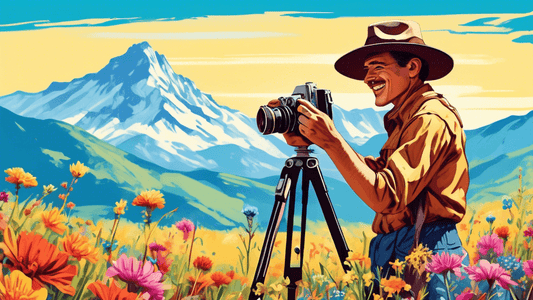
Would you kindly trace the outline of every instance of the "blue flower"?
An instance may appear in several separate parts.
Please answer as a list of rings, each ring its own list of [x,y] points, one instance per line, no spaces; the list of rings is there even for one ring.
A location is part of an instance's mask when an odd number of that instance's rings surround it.
[[[488,217],[487,215],[486,221],[492,224],[495,220],[496,219],[493,215],[489,215]]]
[[[149,256],[145,257],[153,264],[156,264],[157,263],[157,259],[155,259]]]
[[[525,276],[525,273],[522,265],[517,258],[511,255],[507,255],[509,256],[501,256],[497,258],[498,262],[504,269],[509,270],[513,279],[517,280]]]
[[[513,205],[513,203],[512,199],[508,196],[504,196],[503,198],[502,196],[503,208],[504,210],[509,209],[511,209]]]
[[[242,210],[242,213],[247,217],[251,218],[255,217],[258,213],[258,208],[254,206],[246,205],[245,205]]]
[[[103,249],[104,247],[105,252],[109,252],[110,248],[110,242],[106,241],[105,239],[102,243]],[[115,240],[114,242],[111,250],[114,251],[118,246],[118,241]]]

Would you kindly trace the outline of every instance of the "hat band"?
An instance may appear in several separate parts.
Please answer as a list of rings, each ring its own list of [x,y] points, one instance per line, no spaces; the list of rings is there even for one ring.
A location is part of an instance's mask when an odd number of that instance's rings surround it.
[[[407,39],[402,40],[390,39],[382,39],[376,36],[370,36],[372,37],[368,37],[365,43],[365,46],[378,44],[391,43],[409,43],[425,45],[424,41],[420,38],[416,37],[414,37]]]

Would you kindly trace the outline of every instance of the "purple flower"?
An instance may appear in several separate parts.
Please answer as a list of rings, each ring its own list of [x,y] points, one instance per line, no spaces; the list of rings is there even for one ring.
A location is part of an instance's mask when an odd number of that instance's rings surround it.
[[[9,199],[9,195],[8,194],[4,192],[0,192],[0,201],[2,201],[6,203],[7,203]]]
[[[183,237],[185,241],[186,239],[187,241],[189,232],[193,231],[195,227],[193,223],[189,220],[185,218],[183,218],[182,221],[177,222],[175,225],[177,228],[178,229],[184,233],[184,235]]]
[[[153,251],[159,252],[160,251],[165,251],[168,249],[162,245],[158,244],[154,242],[150,244],[149,247],[150,250]]]
[[[524,237],[533,237],[533,229],[532,227],[528,227],[527,230],[524,231]]]

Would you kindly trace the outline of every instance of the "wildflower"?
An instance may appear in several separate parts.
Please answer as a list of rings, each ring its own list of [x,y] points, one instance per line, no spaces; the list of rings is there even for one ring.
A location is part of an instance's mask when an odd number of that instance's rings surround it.
[[[76,205],[72,202],[69,202],[67,205],[68,208],[72,210],[75,206]]]
[[[399,261],[399,259],[396,259],[395,262],[389,262],[393,269],[401,275],[403,271],[405,265],[405,261]]]
[[[65,189],[67,189],[68,182],[67,184],[67,182],[63,182],[62,184],[61,182],[61,186]]]
[[[364,273],[363,278],[364,282],[366,287],[369,287],[373,281],[374,277],[374,274],[371,272],[369,272],[365,274]]]
[[[532,227],[528,227],[524,232],[524,237],[533,237],[533,229]]]
[[[89,244],[89,240],[87,237],[83,236],[77,232],[70,235],[67,235],[62,241],[63,248],[65,252],[67,252],[70,256],[75,257],[79,262],[83,258],[91,262],[92,263],[96,263],[98,260],[98,249],[94,248]]]
[[[252,228],[253,224],[253,218],[258,214],[258,210],[257,207],[248,205],[245,205],[241,211],[247,218],[249,228]]]
[[[50,194],[56,190],[58,189],[56,188],[51,184],[47,185],[49,186],[44,186],[43,184],[43,196],[46,196]]]
[[[460,224],[459,225],[459,229],[462,231],[466,231],[468,228],[467,224],[462,223]]]
[[[224,284],[225,285],[229,285],[230,282],[231,284],[232,279],[228,276],[225,274],[221,272],[215,272],[211,274],[211,278],[213,281],[215,286],[218,287],[219,287]]]
[[[248,278],[244,276],[240,276],[235,273],[236,272],[232,270],[227,272],[226,271],[226,275],[232,279],[233,280],[238,280],[242,283],[240,284],[243,285],[247,283],[248,282]]]
[[[9,199],[9,194],[8,194],[4,192],[0,192],[0,201],[5,202],[3,203],[7,203]]]
[[[495,220],[496,218],[491,214],[490,214],[486,217],[486,221],[490,223],[491,225]]]
[[[120,202],[115,202],[116,205],[114,209],[114,213],[117,215],[121,215],[125,214],[125,208],[128,202],[122,199],[121,198]]]
[[[121,289],[112,279],[109,287],[101,281],[97,281],[89,284],[87,288],[99,299],[104,300],[137,300],[137,294],[129,292],[125,289]]]
[[[59,250],[58,247],[50,243],[39,235],[22,231],[16,239],[8,226],[4,231],[4,242],[0,243],[0,247],[8,259],[6,265],[12,272],[19,270],[31,279],[33,289],[38,289],[48,284],[54,286],[63,293],[74,296],[76,290],[71,285],[72,280],[77,274],[77,267],[73,265],[68,264],[69,255]]]
[[[158,191],[154,190],[150,190],[152,191],[144,191],[133,200],[132,205],[150,208],[152,210],[156,208],[160,209],[164,208],[165,202],[164,197],[163,199],[163,194]]]
[[[531,278],[533,277],[533,260],[528,260],[523,263],[523,268],[526,275]]]
[[[422,246],[422,244],[419,244],[411,253],[410,255],[406,256],[406,261],[416,269],[420,275],[424,272],[425,265],[431,257],[432,253],[432,251],[427,248]]]
[[[446,276],[448,272],[454,272],[456,276],[461,277],[461,271],[460,269],[462,265],[461,263],[464,258],[456,254],[451,254],[444,252],[440,253],[442,254],[437,253],[431,257],[431,261],[426,265],[426,269],[430,272],[440,274]]]
[[[60,213],[57,207],[56,207],[52,209],[53,210],[43,212],[41,217],[44,224],[47,228],[59,234],[59,235],[63,235],[63,234],[67,228],[65,224],[62,223],[66,221],[66,217]]]
[[[513,205],[513,200],[508,196],[506,195],[502,197],[503,207],[504,210],[511,209]]]
[[[159,252],[160,251],[168,251],[166,250],[168,249],[163,246],[154,242],[150,244],[149,247],[151,251]]]
[[[75,164],[71,164],[70,167],[70,171],[73,177],[80,178],[84,176],[89,170],[89,168],[83,165],[85,164],[79,162],[79,161]]]
[[[361,267],[369,267],[371,263],[370,260],[370,258],[365,256],[361,253],[356,252],[352,252],[352,254],[348,259],[347,257],[347,261],[351,261],[358,262]]]
[[[189,232],[191,232],[193,231],[195,227],[192,221],[189,220],[185,218],[183,218],[183,219],[175,224],[175,225],[177,228],[179,230],[183,232],[183,239],[186,240],[188,239]]]
[[[503,226],[495,229],[495,232],[499,238],[504,239],[504,240],[508,238],[510,233],[509,231],[509,227],[507,226]]]
[[[66,195],[64,194],[59,194],[58,197],[59,199],[64,200],[65,200]]]
[[[196,268],[200,270],[206,271],[206,272],[210,270],[213,264],[213,262],[208,257],[204,256],[199,256],[194,260],[193,265]]]
[[[17,186],[17,190],[19,188],[21,184],[26,188],[33,187],[37,186],[37,182],[35,177],[29,173],[25,172],[24,172],[23,168],[11,168],[4,171],[4,172],[8,174],[9,176],[4,179],[8,182],[14,184]]]
[[[482,237],[481,238],[477,245],[479,249],[480,254],[485,255],[487,255],[488,251],[492,249],[497,255],[501,255],[503,252],[503,241],[499,238],[497,234],[493,234],[491,235],[486,235]]]
[[[0,278],[0,297],[5,300],[17,300],[21,299],[32,300],[43,300],[47,299],[47,292],[46,288],[42,287],[34,290],[32,286],[32,280],[19,270],[14,270],[11,274],[4,277],[5,278]]]
[[[517,283],[511,280],[509,274],[498,264],[492,264],[486,260],[480,260],[479,267],[475,266],[465,267],[465,271],[469,274],[469,278],[477,282],[485,280],[488,282],[490,288],[492,288],[495,282],[502,287],[507,290],[509,290],[509,285],[517,285]]]
[[[345,283],[349,284],[353,283],[354,280],[358,279],[358,276],[356,275],[354,270],[349,270],[351,271],[346,272],[342,277],[341,281]]]
[[[409,291],[412,287],[408,284],[402,279],[395,276],[391,276],[389,279],[383,278],[381,279],[380,284],[384,287],[384,291],[388,293],[388,297],[390,297],[395,293],[400,293],[402,290]]]
[[[119,279],[128,284],[129,290],[130,288],[139,290],[140,288],[144,292],[148,293],[151,297],[151,299],[163,299],[162,294],[164,292],[163,287],[163,283],[161,281],[163,274],[158,271],[154,272],[154,268],[151,262],[147,261],[144,264],[133,257],[129,258],[123,253],[106,272],[106,276],[109,277],[117,276]]]
[[[511,278],[518,279],[524,276],[525,274],[522,265],[519,261],[519,259],[511,255],[507,255],[509,256],[501,256],[497,258],[497,260],[501,267],[502,267],[510,273],[511,277]]]
[[[93,221],[91,220],[86,220],[85,224],[89,226],[94,225]]]
[[[189,295],[193,296],[194,295],[198,295],[201,291],[203,289],[214,284],[214,282],[209,274],[204,274],[197,278],[190,276],[188,278],[189,284],[191,285],[191,289],[189,291]]]
[[[118,247],[118,241],[116,240],[114,241],[112,246],[111,247],[111,243],[105,240],[102,243],[102,245],[106,253],[110,251],[110,247],[112,252],[113,251]]]
[[[0,230],[2,230],[2,231],[7,228],[9,217],[7,215],[0,211]]]
[[[23,212],[25,216],[29,216],[30,215],[32,210],[29,208],[25,208]]]
[[[460,294],[456,297],[456,300],[469,300],[473,299],[474,295],[469,288],[467,288]]]
[[[172,264],[173,260],[168,258],[168,253],[167,255],[163,255],[161,252],[157,252],[156,260],[156,264],[158,268],[158,270],[162,272],[164,274],[163,275],[169,272]]]
[[[373,300],[384,300],[381,296],[377,294],[373,294]]]

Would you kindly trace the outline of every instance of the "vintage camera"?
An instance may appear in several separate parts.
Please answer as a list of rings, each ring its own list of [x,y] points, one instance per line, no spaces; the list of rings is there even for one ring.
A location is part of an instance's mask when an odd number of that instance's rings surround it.
[[[317,89],[316,83],[308,82],[303,85],[296,86],[291,96],[278,98],[282,104],[277,107],[261,106],[258,111],[256,119],[259,131],[264,135],[275,133],[289,133],[293,132],[299,134],[298,125],[298,118],[299,114],[297,111],[299,104],[297,99],[304,99],[308,101],[314,106],[332,118],[332,105],[333,103],[330,90],[321,89]]]

